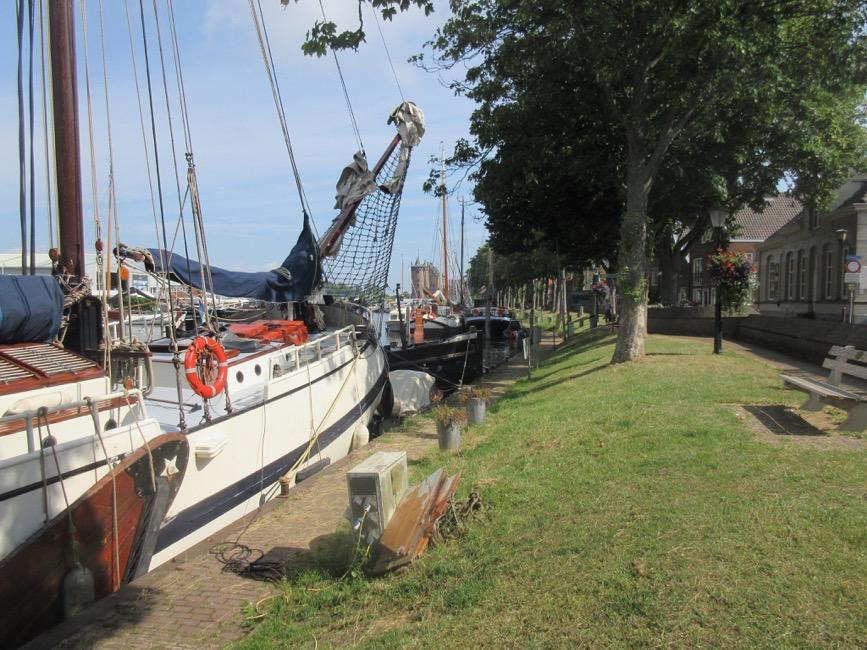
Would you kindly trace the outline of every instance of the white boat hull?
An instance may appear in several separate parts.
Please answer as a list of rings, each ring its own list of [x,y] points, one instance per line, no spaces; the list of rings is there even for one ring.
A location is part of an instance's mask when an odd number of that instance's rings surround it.
[[[149,568],[154,568],[258,508],[277,493],[277,481],[281,476],[327,457],[332,463],[348,454],[357,428],[368,425],[379,402],[387,377],[386,359],[382,349],[373,342],[352,340],[280,376],[273,376],[273,367],[283,359],[285,350],[254,357],[230,368],[229,386],[235,410],[188,430],[190,460],[184,480],[160,531],[155,552]]]

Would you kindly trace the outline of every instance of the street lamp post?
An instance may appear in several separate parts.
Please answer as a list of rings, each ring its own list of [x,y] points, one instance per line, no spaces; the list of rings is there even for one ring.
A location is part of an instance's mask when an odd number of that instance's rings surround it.
[[[842,258],[842,248],[846,241],[848,236],[848,232],[844,227],[835,231],[841,246],[841,265],[844,271],[844,284],[845,282],[845,277],[847,260]],[[849,300],[849,309],[847,321],[851,325],[853,322],[854,300],[855,289],[857,285],[848,282]]]
[[[716,286],[714,334],[714,354],[722,354],[722,303],[720,287]],[[722,230],[724,226],[728,215],[728,211],[722,208],[710,209],[710,217],[712,225],[715,231],[715,240],[717,249],[720,249],[722,244]]]

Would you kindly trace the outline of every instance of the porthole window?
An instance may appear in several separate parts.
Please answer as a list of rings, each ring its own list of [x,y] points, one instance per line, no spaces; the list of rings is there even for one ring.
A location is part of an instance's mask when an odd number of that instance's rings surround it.
[[[254,368],[255,374],[258,376],[260,376],[262,372],[262,369],[260,365],[258,364],[256,364]]]
[[[236,374],[236,380],[238,383],[242,383],[243,382],[244,376],[242,372],[240,371],[239,370]]]

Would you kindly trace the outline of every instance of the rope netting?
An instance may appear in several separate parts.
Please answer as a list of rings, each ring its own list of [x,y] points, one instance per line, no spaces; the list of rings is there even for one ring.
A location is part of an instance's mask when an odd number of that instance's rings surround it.
[[[378,189],[363,198],[356,211],[354,225],[346,231],[337,257],[323,259],[325,293],[368,306],[380,303],[384,297],[402,192],[390,193]],[[393,178],[398,169],[401,150],[399,145],[393,151],[376,176],[376,184],[380,185]],[[403,173],[409,166],[408,160]]]

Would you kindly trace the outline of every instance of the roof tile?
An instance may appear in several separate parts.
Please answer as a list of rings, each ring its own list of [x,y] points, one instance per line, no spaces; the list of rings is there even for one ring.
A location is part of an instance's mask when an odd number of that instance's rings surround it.
[[[739,232],[731,241],[764,241],[797,216],[803,209],[802,205],[797,199],[782,193],[766,199],[766,205],[762,211],[757,212],[747,207],[735,213],[735,221],[741,227]]]

